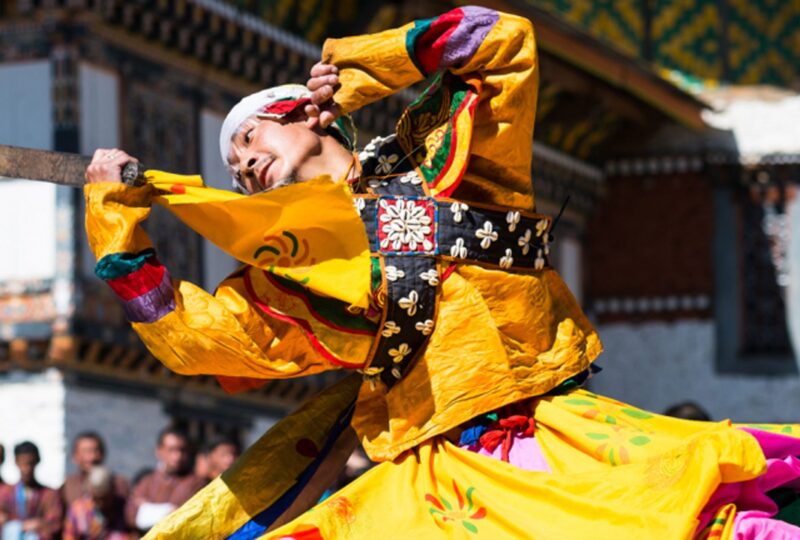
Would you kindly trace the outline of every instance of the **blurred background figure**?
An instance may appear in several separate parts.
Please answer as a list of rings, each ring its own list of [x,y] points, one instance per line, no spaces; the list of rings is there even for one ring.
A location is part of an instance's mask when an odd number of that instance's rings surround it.
[[[61,489],[61,494],[65,509],[68,509],[72,503],[82,496],[90,494],[87,479],[90,471],[104,463],[106,454],[104,441],[98,433],[91,431],[87,431],[78,434],[73,440],[72,447],[72,461],[76,467],[77,471],[67,477]],[[119,475],[112,475],[112,484],[114,488],[114,495],[120,498],[124,501],[127,497],[129,489],[127,481]]]
[[[145,476],[134,486],[125,508],[126,523],[132,528],[144,532],[185,502],[206,484],[206,479],[193,474],[189,437],[182,431],[171,427],[163,430],[158,437],[155,454],[158,462],[155,470]]]
[[[323,494],[320,500],[325,500],[334,493],[343,488],[373,467],[374,463],[367,457],[362,447],[358,446],[351,454],[341,472],[334,482]]]
[[[195,465],[195,474],[204,478],[209,482],[216,478],[231,466],[241,453],[241,448],[238,442],[232,438],[227,436],[218,436],[209,440],[203,447],[200,453],[197,455]]]
[[[5,485],[0,488],[0,517],[3,527],[2,539],[27,540],[47,540],[59,538],[62,524],[63,512],[58,492],[42,485],[36,480],[35,471],[40,459],[39,449],[33,442],[25,441],[15,446],[14,451],[15,463],[19,471],[20,482],[12,486]]]
[[[686,401],[670,406],[664,413],[664,415],[689,420],[710,421],[711,417],[704,409],[694,402]]]
[[[5,450],[4,446],[0,443],[0,470],[5,460]],[[6,484],[3,480],[1,474],[0,476],[0,488]]]
[[[116,493],[115,482],[115,477],[110,470],[100,465],[95,465],[88,470],[84,480],[85,491],[69,505],[64,525],[63,540],[127,540],[138,537],[125,525],[124,512],[125,500]]]

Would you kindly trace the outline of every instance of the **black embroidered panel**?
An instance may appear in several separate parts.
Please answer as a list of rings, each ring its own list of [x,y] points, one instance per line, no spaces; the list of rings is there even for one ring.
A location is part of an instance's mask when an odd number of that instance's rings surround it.
[[[357,196],[356,205],[364,223],[373,253],[400,257],[425,255],[505,269],[538,270],[547,265],[550,219],[545,216],[511,211],[507,212],[452,200],[420,196],[403,197],[391,195],[374,198]]]
[[[389,388],[402,377],[418,353],[422,350],[434,328],[437,291],[439,276],[435,259],[431,257],[406,257],[384,256],[384,271],[387,285],[386,320],[380,331],[380,338],[370,367],[382,369],[377,374]]]

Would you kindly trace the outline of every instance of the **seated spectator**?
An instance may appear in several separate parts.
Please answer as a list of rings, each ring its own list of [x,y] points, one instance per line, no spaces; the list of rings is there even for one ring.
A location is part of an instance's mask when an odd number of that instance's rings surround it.
[[[86,493],[74,500],[69,507],[64,525],[63,540],[128,540],[136,537],[125,524],[124,515],[124,507],[125,501],[115,492],[114,477],[108,469],[102,466],[94,466],[88,472],[85,479]]]
[[[125,508],[126,523],[131,527],[141,531],[147,531],[160,520],[185,502],[206,484],[206,480],[193,474],[188,436],[181,431],[173,428],[167,428],[160,433],[155,454],[158,462],[156,470],[145,476],[134,486]]]
[[[35,470],[40,461],[40,455],[37,446],[31,442],[26,441],[14,446],[15,463],[19,471],[20,481],[12,486],[4,486],[0,493],[0,517],[3,527],[3,538],[23,538],[27,540],[47,540],[59,538],[63,516],[61,501],[57,491],[43,486],[35,479]]]
[[[216,478],[231,466],[240,455],[241,451],[239,444],[232,438],[225,436],[219,436],[213,438],[205,444],[201,452],[198,456],[195,471],[201,470],[203,476],[209,481]],[[203,464],[199,468],[197,464]]]
[[[5,450],[4,446],[0,443],[0,470],[5,460]],[[1,471],[0,472],[0,487],[1,487],[6,484],[5,483],[2,478]]]
[[[68,476],[61,489],[61,494],[65,508],[69,508],[72,503],[82,496],[90,494],[86,480],[90,470],[104,463],[105,459],[105,444],[101,437],[96,432],[88,431],[80,433],[73,439],[72,448],[72,461],[77,468],[77,472]],[[126,499],[129,491],[127,480],[118,475],[113,475],[112,479],[115,496]]]
[[[705,410],[695,403],[690,401],[674,404],[664,412],[664,415],[689,420],[708,421],[712,420],[710,416]]]

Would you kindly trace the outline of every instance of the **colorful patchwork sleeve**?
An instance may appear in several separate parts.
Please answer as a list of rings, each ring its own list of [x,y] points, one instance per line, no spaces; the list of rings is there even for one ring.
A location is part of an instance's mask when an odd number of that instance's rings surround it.
[[[375,34],[325,41],[322,59],[339,67],[341,86],[333,98],[345,111],[350,112],[418,82],[435,73],[445,71],[457,76],[467,84],[478,97],[467,138],[472,138],[468,153],[498,165],[494,169],[522,184],[530,184],[531,145],[536,108],[538,81],[538,64],[533,29],[529,20],[482,7],[467,6],[457,8],[437,17],[410,23],[402,27]]]
[[[128,188],[121,184],[104,183],[86,186],[86,226],[90,245],[98,260],[95,273],[108,284],[121,300],[126,316],[149,350],[166,366],[177,373],[214,375],[220,377],[226,389],[235,390],[247,387],[252,379],[286,378],[312,374],[336,367],[312,348],[300,329],[292,327],[263,315],[249,302],[241,273],[236,274],[221,284],[214,296],[189,282],[172,278],[168,270],[159,261],[147,235],[139,224],[149,215],[152,192],[147,188]]]

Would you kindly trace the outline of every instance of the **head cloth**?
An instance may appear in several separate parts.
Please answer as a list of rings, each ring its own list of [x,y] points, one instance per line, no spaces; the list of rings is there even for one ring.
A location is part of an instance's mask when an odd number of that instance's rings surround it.
[[[310,103],[311,93],[306,86],[295,84],[287,84],[260,91],[245,97],[231,109],[223,123],[220,134],[220,149],[222,160],[227,166],[233,138],[242,124],[249,118],[253,116],[263,119],[281,119]],[[352,118],[348,115],[342,115],[328,128],[334,130],[340,141],[350,150],[354,150],[356,142],[356,131]],[[237,185],[234,179],[234,188]]]

